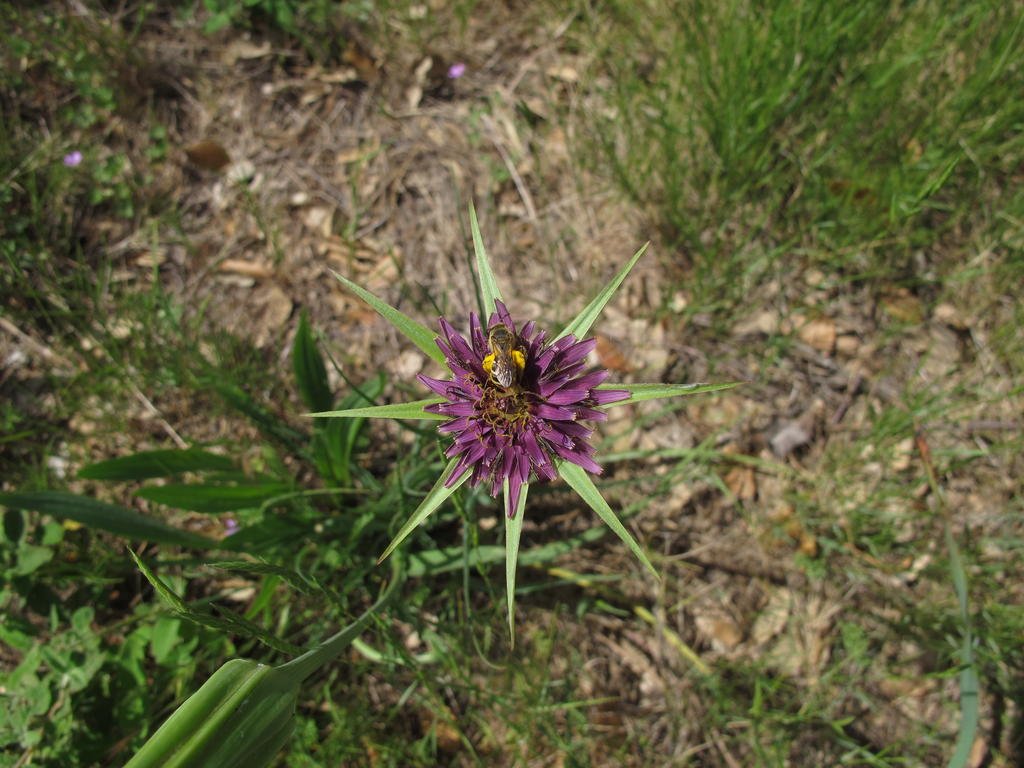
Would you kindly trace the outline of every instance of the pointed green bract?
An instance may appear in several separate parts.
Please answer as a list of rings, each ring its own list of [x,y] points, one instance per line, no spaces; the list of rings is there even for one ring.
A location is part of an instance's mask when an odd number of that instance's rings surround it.
[[[518,551],[526,501],[529,488],[528,484],[522,484],[517,506],[512,517],[506,516],[505,524],[506,536],[506,584],[508,615],[508,622],[510,634],[510,643],[513,648],[515,643],[514,626],[514,596]],[[507,511],[509,503],[509,484],[507,478],[504,482],[504,507]]]
[[[435,420],[445,420],[449,417],[425,411],[424,406],[439,404],[445,401],[441,398],[431,398],[405,403],[398,403],[379,406],[371,406],[331,411],[318,412],[306,414],[308,416],[318,418],[381,418]]]
[[[387,320],[400,332],[408,338],[429,357],[440,364],[447,367],[444,355],[437,346],[435,341],[437,334],[419,322],[414,320],[343,276],[332,270],[332,274],[349,289]]]
[[[584,338],[610,299],[650,244],[646,242],[633,256],[625,266],[601,292],[556,336],[555,340],[571,334],[578,340]]]
[[[484,322],[488,319],[495,310],[495,300],[502,300],[501,295],[483,243],[474,206],[471,201],[469,209],[470,223],[476,261],[481,298],[483,302]]]
[[[392,541],[378,559],[378,564],[386,559],[402,541],[432,513],[468,479],[471,474],[471,470],[467,469],[457,481],[450,487],[446,487],[445,483],[451,475],[458,461],[458,457],[452,459],[414,513],[409,518]]]
[[[656,578],[661,578],[637,542],[623,525],[601,494],[586,471],[577,465],[567,461],[560,461],[558,467],[559,474],[565,481],[598,515],[609,527],[629,548],[645,567],[649,569]]]
[[[649,400],[706,393],[724,390],[738,386],[741,382],[727,382],[725,383],[707,384],[699,383],[682,385],[677,384],[644,383],[632,384],[624,384],[620,383],[599,385],[596,389],[621,390],[626,390],[630,392],[630,397],[600,407],[609,408]]]

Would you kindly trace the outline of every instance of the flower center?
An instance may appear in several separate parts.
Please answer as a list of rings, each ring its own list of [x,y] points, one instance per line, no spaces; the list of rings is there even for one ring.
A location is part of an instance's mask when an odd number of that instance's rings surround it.
[[[477,411],[482,419],[497,432],[501,433],[522,428],[531,416],[530,408],[532,396],[517,385],[505,388],[488,381],[482,385],[482,395],[477,404]]]

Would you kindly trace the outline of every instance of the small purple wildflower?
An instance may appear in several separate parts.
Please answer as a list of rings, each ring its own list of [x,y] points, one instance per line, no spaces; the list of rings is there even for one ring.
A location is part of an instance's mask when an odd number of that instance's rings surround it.
[[[500,493],[505,480],[509,481],[508,516],[514,516],[522,486],[533,476],[549,481],[557,475],[555,459],[567,460],[596,475],[603,471],[593,458],[594,449],[588,441],[593,430],[579,422],[586,420],[603,421],[607,415],[596,407],[629,397],[629,391],[596,389],[609,374],[601,369],[586,371],[586,357],[596,345],[596,340],[578,341],[570,334],[546,345],[546,332],[537,330],[534,322],[527,322],[518,333],[506,308],[499,300],[486,328],[502,323],[518,341],[525,362],[518,381],[505,388],[496,381],[486,360],[491,354],[487,333],[476,314],[471,312],[469,341],[460,334],[442,317],[439,322],[444,337],[436,340],[454,377],[447,381],[419,375],[419,381],[448,402],[427,406],[425,410],[451,418],[438,430],[455,438],[445,455],[459,458],[446,483],[450,488],[470,469],[472,486],[488,480],[492,497]]]
[[[238,521],[232,517],[227,517],[224,522],[224,534],[225,538],[237,533],[240,529]]]
[[[447,72],[447,77],[450,79],[457,79],[463,76],[466,70],[466,64],[462,62],[456,62],[450,66]]]
[[[68,167],[76,167],[81,164],[83,157],[82,152],[75,150],[63,156],[63,164]]]

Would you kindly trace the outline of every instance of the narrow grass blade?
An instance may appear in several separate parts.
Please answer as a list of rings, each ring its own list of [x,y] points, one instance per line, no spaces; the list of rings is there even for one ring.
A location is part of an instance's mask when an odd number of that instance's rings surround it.
[[[230,471],[235,468],[233,462],[226,457],[194,448],[180,450],[175,449],[147,451],[92,464],[81,469],[78,474],[79,478],[97,480],[141,480],[171,476],[187,472],[216,471]]]
[[[500,562],[506,557],[505,547],[494,545],[481,545],[470,550],[468,559],[463,545],[425,551],[410,553],[408,575],[413,578],[456,571],[466,567],[475,568]],[[609,528],[601,526],[587,529],[576,536],[558,540],[545,545],[537,546],[520,553],[517,562],[518,566],[537,565],[555,560],[581,547],[601,540],[609,533]]]
[[[513,517],[506,516],[505,524],[506,534],[506,585],[510,644],[513,649],[515,644],[514,621],[514,598],[518,551],[526,501],[529,488],[528,484],[523,484]],[[506,479],[504,483],[505,508],[509,508],[509,483]]]
[[[129,509],[83,496],[55,491],[41,491],[20,493],[0,493],[0,506],[30,510],[76,521],[88,527],[102,530],[131,539],[195,548],[206,549],[218,547],[218,542],[205,537],[176,529],[158,520],[149,518]]]
[[[612,280],[557,336],[556,340],[570,334],[574,335],[576,339],[582,339],[587,333],[615,292],[649,246],[646,242],[633,256],[625,266]]]
[[[661,577],[650,562],[643,550],[621,522],[605,500],[586,471],[577,465],[567,461],[560,461],[558,467],[558,472],[568,485],[576,491],[580,496],[598,515],[605,523],[629,548],[640,561],[657,579]]]
[[[458,460],[458,457],[452,459],[414,513],[409,518],[392,541],[378,559],[378,564],[386,559],[404,539],[432,513],[469,478],[471,471],[467,469],[460,478],[450,487],[446,487],[445,483],[451,475]]]
[[[186,614],[188,610],[187,603],[179,596],[159,578],[155,575],[145,562],[129,547],[128,551],[138,569],[165,603],[177,613]]]
[[[379,406],[371,406],[339,410],[310,413],[305,415],[316,418],[381,418],[404,419],[437,420],[445,420],[449,417],[424,411],[425,406],[444,402],[443,398],[431,398],[407,403],[398,403]]]
[[[338,273],[332,270],[332,274],[350,290],[369,305],[418,347],[430,358],[442,365],[446,365],[445,357],[435,343],[437,333],[401,312]]]
[[[974,644],[969,605],[969,597],[966,574],[958,546],[952,532],[950,511],[943,488],[939,483],[928,441],[919,431],[915,438],[915,443],[921,458],[932,494],[938,501],[944,517],[944,536],[949,556],[949,569],[958,603],[962,632],[960,659],[963,665],[959,677],[961,717],[954,751],[948,764],[949,768],[965,768],[970,762],[979,720],[979,705],[980,683],[973,651]]]
[[[663,625],[661,629],[663,637],[671,645],[696,669],[705,676],[712,674],[710,668],[688,644],[671,628]],[[644,607],[636,605],[633,612],[652,627],[657,628],[658,623],[654,615]]]
[[[631,393],[628,398],[608,404],[601,407],[608,408],[649,400],[706,393],[732,389],[743,382],[726,382],[713,384],[696,383],[692,384],[669,384],[649,383],[627,384],[601,384],[596,389],[627,390]]]
[[[471,201],[469,209],[470,224],[473,241],[480,290],[485,321],[495,310],[495,300],[503,300],[484,246],[474,205]]]

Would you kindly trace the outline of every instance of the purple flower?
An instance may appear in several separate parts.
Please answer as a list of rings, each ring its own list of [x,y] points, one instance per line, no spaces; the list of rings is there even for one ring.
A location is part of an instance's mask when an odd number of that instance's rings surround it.
[[[78,149],[67,154],[63,158],[63,164],[68,167],[77,167],[83,161],[83,155]]]
[[[436,340],[454,377],[446,381],[419,375],[419,380],[447,402],[426,406],[426,410],[450,418],[438,430],[455,438],[445,455],[459,458],[445,485],[452,486],[471,470],[470,483],[475,486],[487,480],[492,496],[498,496],[506,479],[509,483],[508,516],[514,516],[522,486],[533,476],[547,481],[557,476],[556,459],[569,461],[596,475],[603,471],[593,458],[594,450],[588,441],[593,430],[579,422],[604,420],[607,415],[596,407],[630,397],[628,391],[595,389],[609,374],[604,370],[586,370],[585,359],[596,343],[593,339],[579,342],[571,334],[546,344],[546,332],[537,330],[534,322],[526,322],[518,332],[505,306],[499,301],[485,329],[474,312],[470,316],[469,341],[461,335],[443,318],[439,319],[443,337]]]
[[[447,72],[448,79],[457,79],[463,76],[466,70],[466,64],[461,62],[451,64]]]

